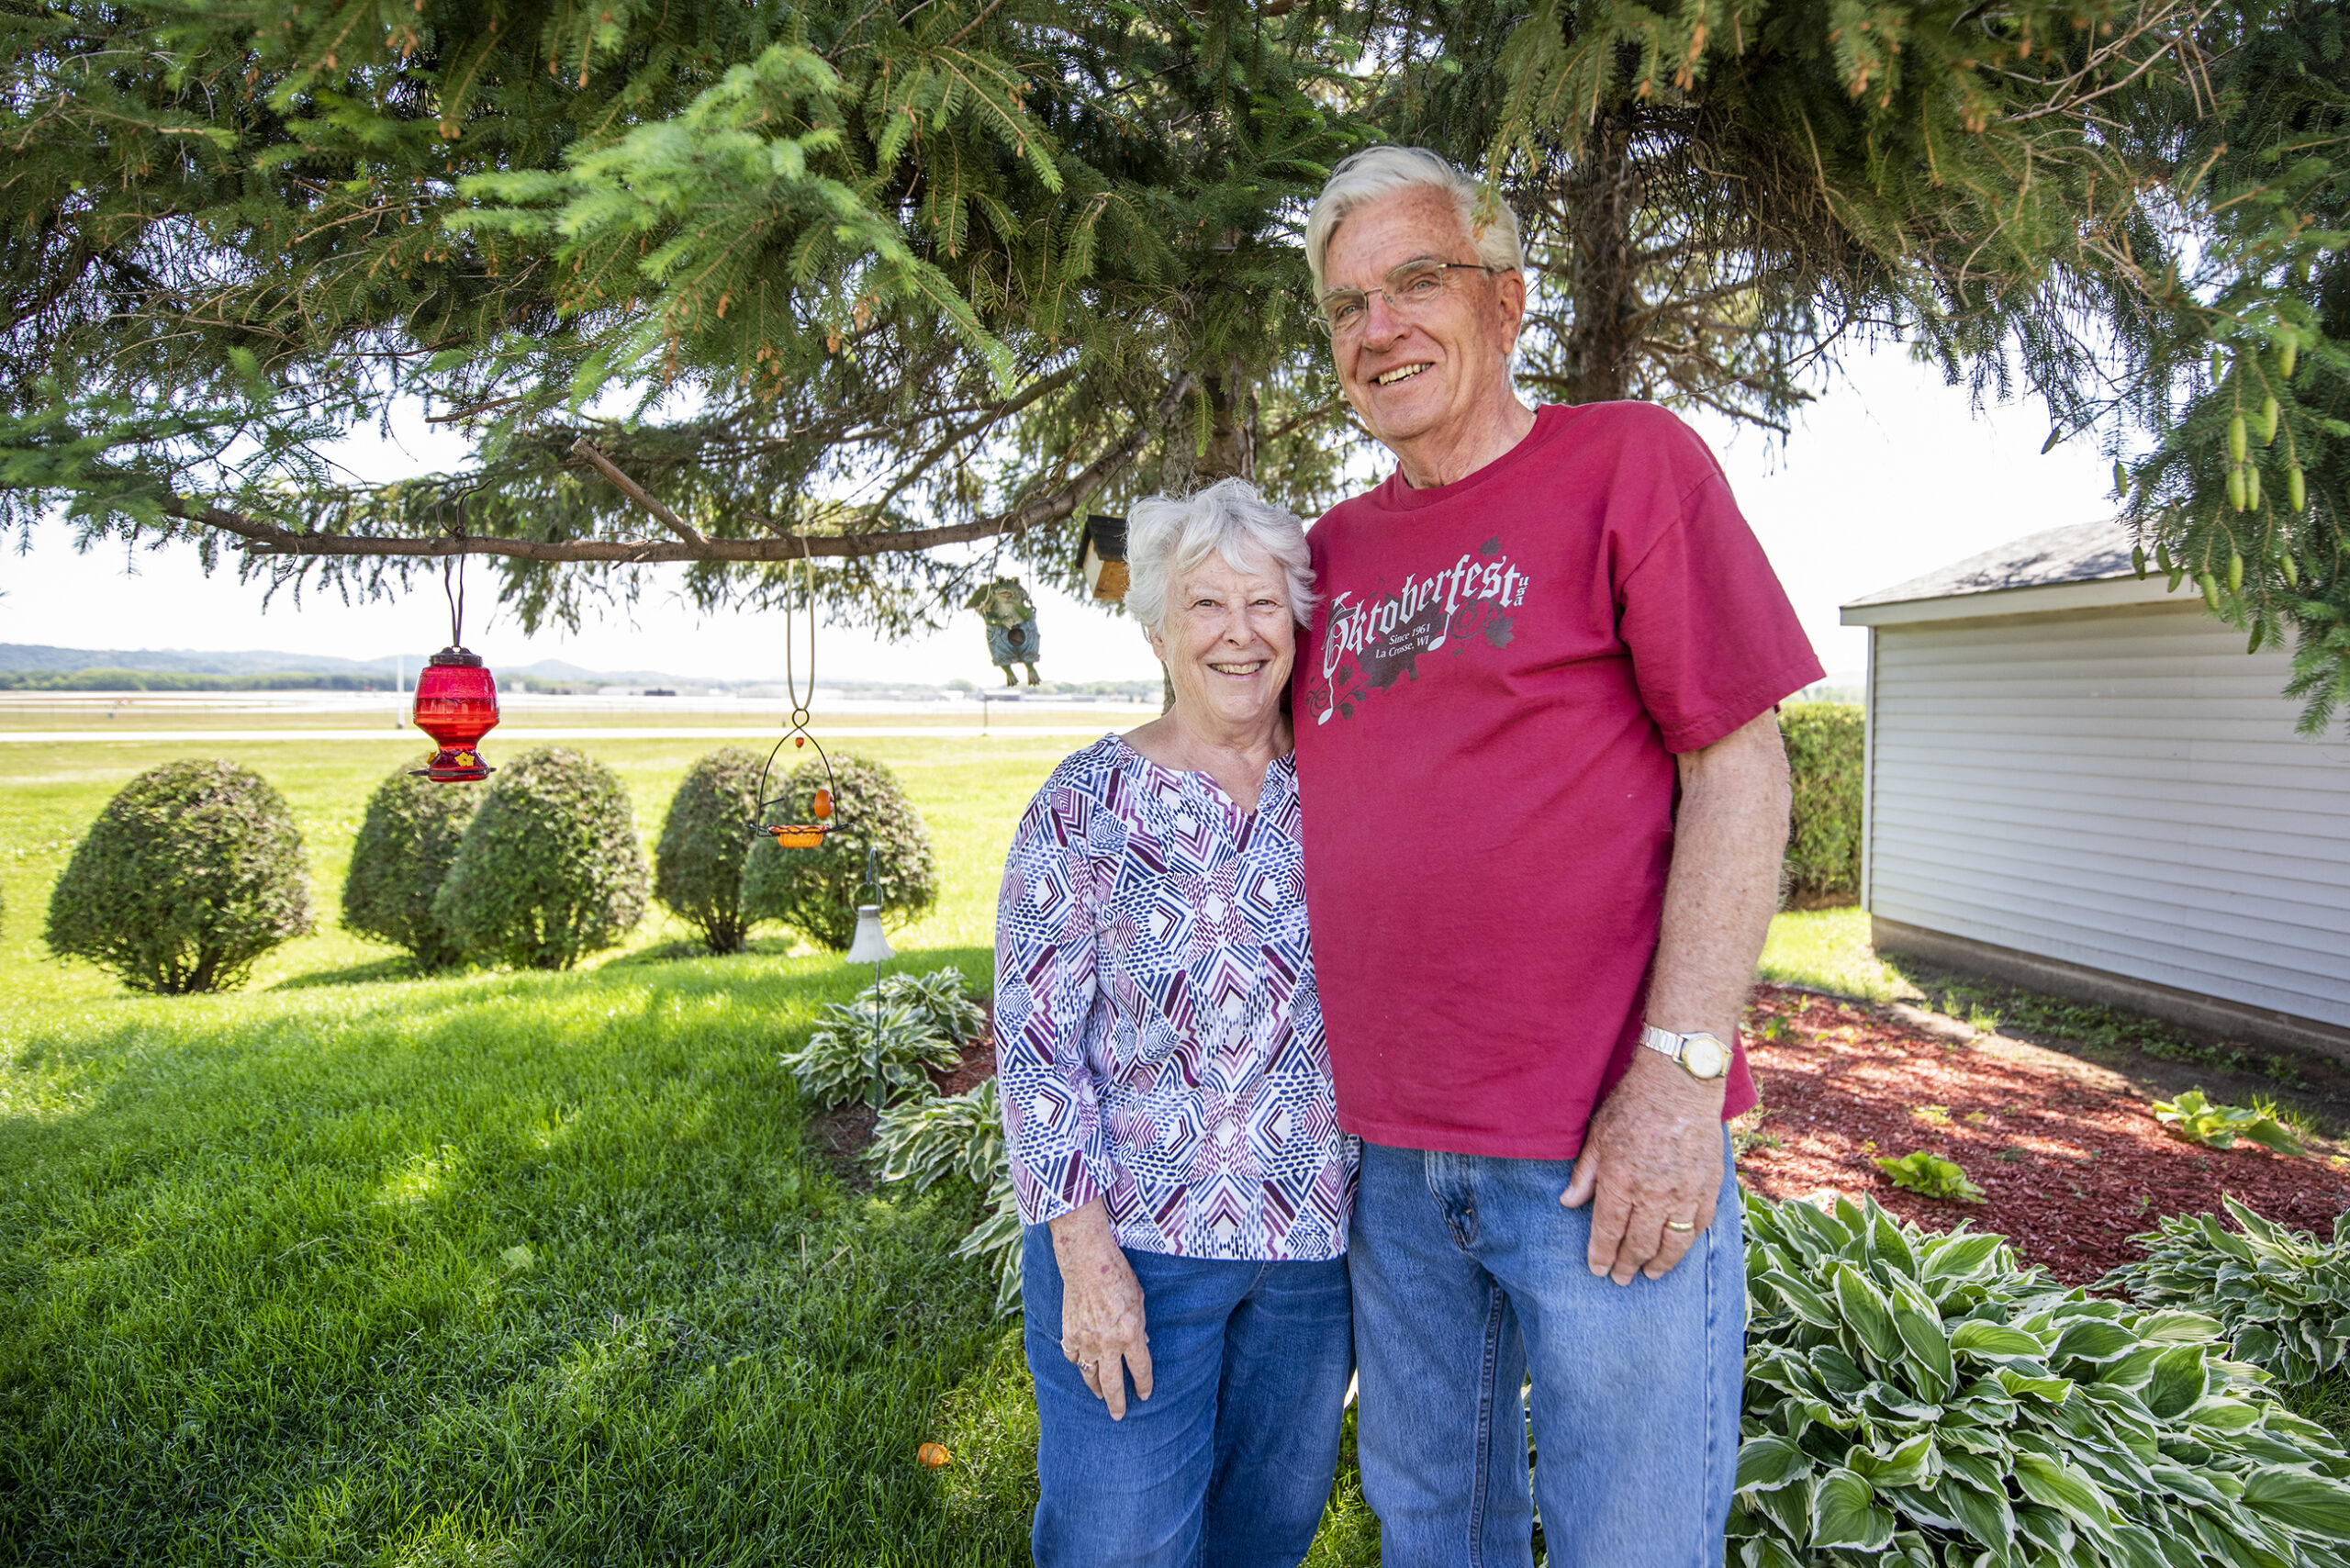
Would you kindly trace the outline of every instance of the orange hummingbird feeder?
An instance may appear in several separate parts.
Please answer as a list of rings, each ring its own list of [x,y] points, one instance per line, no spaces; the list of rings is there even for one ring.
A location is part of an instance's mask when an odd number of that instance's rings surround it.
[[[444,566],[444,592],[449,593],[452,616],[451,645],[431,655],[418,678],[411,712],[412,722],[432,739],[439,748],[424,767],[410,771],[437,782],[479,781],[492,770],[480,756],[477,743],[500,722],[495,678],[480,657],[462,645],[463,595],[460,565],[453,587],[450,569]]]
[[[786,602],[784,648],[787,691],[793,705],[784,735],[778,741],[763,768],[759,788],[759,820],[751,825],[755,833],[770,836],[783,848],[821,848],[826,834],[844,825],[835,818],[837,784],[828,756],[808,727],[815,682],[815,622],[811,568],[804,556],[801,562],[803,608],[808,619],[806,661],[810,669],[804,695],[796,677],[792,651],[792,609]],[[787,739],[797,749],[812,745],[825,767],[826,785],[816,790],[808,813],[814,820],[803,823],[779,823],[772,820],[784,814],[789,796],[768,797],[767,786],[773,765]]]

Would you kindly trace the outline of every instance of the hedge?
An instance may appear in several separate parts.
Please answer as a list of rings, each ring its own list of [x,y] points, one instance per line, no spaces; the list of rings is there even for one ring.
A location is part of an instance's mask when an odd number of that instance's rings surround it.
[[[646,906],[650,873],[636,834],[627,790],[613,770],[568,747],[544,747],[525,753],[505,766],[495,777],[464,837],[455,862],[435,898],[434,911],[472,957],[527,968],[564,969],[594,951],[615,945],[640,921]]]
[[[135,778],[109,801],[76,848],[51,892],[45,938],[54,954],[84,958],[115,972],[132,989],[165,993],[204,992],[239,985],[261,954],[312,929],[308,869],[301,835],[285,799],[259,775],[227,760],[185,759],[162,765]]]
[[[699,930],[713,953],[725,954],[740,950],[751,923],[742,905],[743,863],[753,844],[763,759],[759,753],[742,747],[723,747],[705,755],[690,767],[672,798],[655,852],[655,895],[675,913]]]
[[[1864,734],[1863,709],[1855,703],[1802,702],[1783,705],[1779,722],[1791,771],[1793,792],[1792,822],[1785,863],[1785,882],[1791,898],[1811,902],[1858,897],[1861,874]]]
[[[342,895],[342,923],[350,929],[406,948],[423,968],[441,968],[459,962],[464,955],[455,934],[433,908],[435,897],[455,860],[465,830],[486,792],[481,785],[434,783],[403,767],[387,777],[371,795],[354,846]]]

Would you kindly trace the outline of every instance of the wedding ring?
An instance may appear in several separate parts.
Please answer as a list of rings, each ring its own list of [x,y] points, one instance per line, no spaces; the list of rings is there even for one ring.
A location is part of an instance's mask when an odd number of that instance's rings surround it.
[[[1665,1228],[1677,1233],[1686,1234],[1694,1232],[1695,1226],[1693,1222],[1673,1220],[1665,1222]]]

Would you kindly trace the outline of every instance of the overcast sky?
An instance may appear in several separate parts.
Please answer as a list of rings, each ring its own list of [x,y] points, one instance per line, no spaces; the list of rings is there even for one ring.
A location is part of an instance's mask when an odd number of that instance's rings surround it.
[[[2022,535],[2108,514],[2110,465],[2084,436],[2041,455],[2048,426],[2037,404],[2008,405],[1973,415],[1964,394],[1891,348],[1852,364],[1851,375],[1813,404],[1784,448],[1707,417],[1695,420],[1720,457],[1744,507],[1833,679],[1865,667],[1865,632],[1837,625],[1838,605]],[[206,578],[190,547],[76,555],[62,526],[37,529],[31,552],[0,565],[0,642],[102,648],[268,649],[361,658],[430,652],[442,644],[446,612],[437,591],[386,604],[279,600],[264,611],[261,588],[237,585],[230,570]],[[673,579],[653,581],[632,616],[525,638],[505,617],[468,632],[467,643],[497,667],[554,657],[599,670],[655,669],[687,678],[769,678],[779,674],[779,619],[772,614],[701,616],[677,597]],[[819,672],[829,680],[992,681],[977,615],[958,612],[948,632],[896,644],[831,627],[822,633]],[[1069,680],[1156,678],[1157,667],[1133,622],[1106,610],[1040,592],[1039,626],[1045,675]],[[349,465],[375,479],[454,466],[464,452],[437,430],[415,424],[387,446],[369,435],[351,443]]]

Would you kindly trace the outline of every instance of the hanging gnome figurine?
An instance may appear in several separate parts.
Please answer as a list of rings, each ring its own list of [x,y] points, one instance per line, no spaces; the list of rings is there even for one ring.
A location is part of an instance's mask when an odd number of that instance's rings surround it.
[[[990,657],[1004,673],[1006,686],[1017,686],[1013,665],[1025,666],[1029,686],[1040,684],[1035,662],[1040,649],[1034,602],[1020,580],[1011,577],[998,577],[974,591],[966,607],[979,611],[986,624]]]

